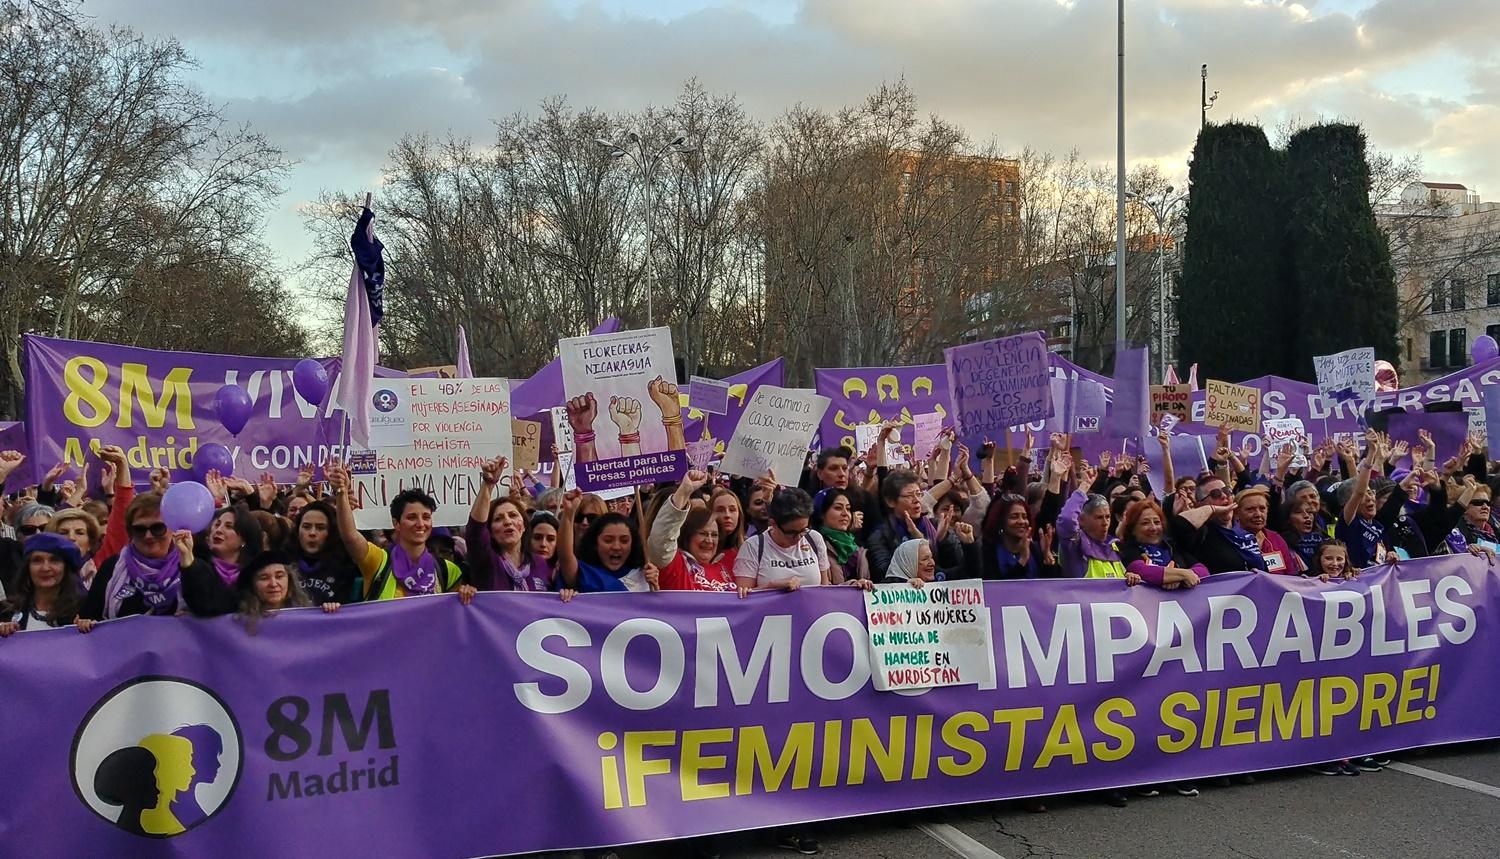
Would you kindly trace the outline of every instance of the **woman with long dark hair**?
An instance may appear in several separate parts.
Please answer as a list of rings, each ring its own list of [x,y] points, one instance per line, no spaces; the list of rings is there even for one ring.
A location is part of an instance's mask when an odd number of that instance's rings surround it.
[[[608,512],[592,518],[575,551],[573,530],[585,495],[573,489],[565,497],[558,544],[558,571],[563,585],[562,594],[565,601],[571,599],[574,593],[615,592],[644,592],[658,590],[660,573],[655,566],[647,562],[643,544],[629,519],[620,513]]]
[[[994,580],[1050,578],[1060,576],[1061,569],[1052,550],[1055,533],[1050,525],[1038,530],[1034,525],[1029,504],[1024,496],[1014,493],[1003,493],[989,505],[982,527],[983,547],[983,578]]]
[[[242,566],[264,550],[264,534],[254,513],[242,504],[221,509],[215,514],[204,542],[212,567],[183,573],[183,595],[188,608],[195,616],[210,617],[234,613],[238,605],[236,586]]]
[[[303,588],[315,604],[360,602],[361,579],[338,531],[337,515],[332,505],[325,501],[317,500],[303,505],[294,519],[294,525],[287,542],[286,551],[295,567]]]
[[[0,639],[19,631],[64,626],[73,623],[82,601],[83,588],[79,571],[84,558],[72,542],[58,534],[43,532],[27,538],[23,545],[22,571],[14,594],[0,605]]]
[[[551,589],[555,570],[553,563],[532,553],[527,542],[528,512],[518,496],[507,495],[491,499],[506,469],[508,461],[502,456],[482,465],[480,485],[465,528],[465,538],[468,549],[467,561],[472,582],[480,590],[546,591]]]

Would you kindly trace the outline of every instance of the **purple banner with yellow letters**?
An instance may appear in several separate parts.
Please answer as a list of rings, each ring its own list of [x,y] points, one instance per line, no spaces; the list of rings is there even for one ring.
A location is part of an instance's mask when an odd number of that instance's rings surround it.
[[[300,468],[319,464],[342,450],[343,413],[327,396],[325,404],[309,403],[296,392],[291,373],[298,360],[166,351],[27,335],[25,339],[26,428],[32,465],[43,470],[63,461],[77,469],[99,445],[117,445],[125,450],[137,482],[144,482],[150,469],[166,467],[179,479],[189,476],[193,456],[204,443],[224,444],[234,457],[236,475],[251,478],[268,471],[281,483],[295,483]],[[250,422],[237,437],[223,428],[213,410],[215,392],[229,382],[240,385],[254,404]],[[320,359],[330,376],[330,392],[336,388],[339,358]],[[377,375],[404,375],[378,367]]]
[[[1199,779],[1500,735],[1492,694],[1500,675],[1500,580],[1484,560],[1466,555],[1408,562],[1341,583],[1248,573],[1211,576],[1196,588],[1167,591],[1106,580],[1043,580],[984,585],[995,666],[993,683],[898,693],[874,692],[864,593],[841,586],[735,596],[687,592],[582,596],[567,605],[549,594],[481,593],[466,607],[452,594],[349,606],[332,615],[305,608],[262,619],[252,634],[239,620],[140,617],[104,623],[85,636],[70,628],[22,632],[0,640],[0,689],[5,689],[9,792],[0,807],[0,831],[29,857],[383,856],[442,859],[617,845],[924,807]]]

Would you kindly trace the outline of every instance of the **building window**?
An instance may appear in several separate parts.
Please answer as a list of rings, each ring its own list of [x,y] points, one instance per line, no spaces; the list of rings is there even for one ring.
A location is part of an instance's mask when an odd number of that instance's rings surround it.
[[[1005,180],[1005,194],[1008,196],[1014,196],[1016,192],[1016,183],[1012,180]]]
[[[1445,285],[1443,281],[1437,281],[1432,284],[1430,295],[1430,305],[1429,312],[1434,313],[1440,313],[1446,311],[1445,302]]]
[[[989,185],[991,195],[1000,196],[1000,180],[990,180]]]
[[[1062,321],[1054,324],[1052,331],[1052,337],[1055,339],[1067,339],[1071,337],[1071,323],[1068,321]]]
[[[1447,365],[1447,331],[1431,331],[1429,335],[1429,348],[1428,365],[1433,369],[1444,369]]]
[[[1467,332],[1465,328],[1450,329],[1448,338],[1449,354],[1448,366],[1452,368],[1461,368],[1467,366],[1468,362],[1467,337]]]
[[[1491,324],[1486,327],[1486,334],[1500,342],[1500,324]]]
[[[1466,308],[1465,282],[1461,279],[1454,278],[1448,280],[1448,309],[1453,311],[1462,310]]]
[[[1500,305],[1500,273],[1492,273],[1487,276],[1487,304],[1490,306]]]

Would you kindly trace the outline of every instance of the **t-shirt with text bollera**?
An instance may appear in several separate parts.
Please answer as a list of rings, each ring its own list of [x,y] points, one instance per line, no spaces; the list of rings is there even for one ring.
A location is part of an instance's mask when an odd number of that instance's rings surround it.
[[[758,534],[746,541],[739,551],[734,564],[735,578],[754,578],[757,587],[772,585],[793,578],[798,578],[803,586],[816,586],[821,584],[823,571],[828,569],[828,554],[822,535],[814,531],[807,531],[791,549],[778,546],[768,533]]]

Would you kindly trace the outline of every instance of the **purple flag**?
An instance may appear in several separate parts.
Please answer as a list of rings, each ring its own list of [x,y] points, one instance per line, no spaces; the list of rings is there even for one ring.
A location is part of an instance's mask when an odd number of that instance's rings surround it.
[[[554,407],[563,405],[563,388],[561,364],[559,359],[554,359],[523,383],[511,389],[512,414],[519,418],[531,418]],[[621,321],[615,317],[610,317],[588,333],[595,334],[613,333],[621,328]]]
[[[1110,411],[1108,422],[1111,436],[1126,439],[1143,437],[1148,431],[1150,412],[1150,399],[1149,354],[1147,349],[1122,346],[1117,348],[1115,371],[1113,407]]]
[[[472,370],[468,343],[464,326],[460,324],[457,333],[458,343],[456,363],[458,378],[473,378],[474,374]]]
[[[359,256],[361,244],[368,250],[373,247],[377,261],[380,246],[373,233],[373,213],[367,207],[363,212],[351,243],[356,253],[356,261],[352,268],[346,302],[342,356],[342,369],[334,400],[348,413],[350,438],[359,448],[369,448],[371,417],[371,387],[378,355],[378,338],[377,321],[371,301],[372,297],[379,298],[378,284],[374,292],[367,289],[372,275],[363,271]],[[383,284],[383,264],[376,279]]]

